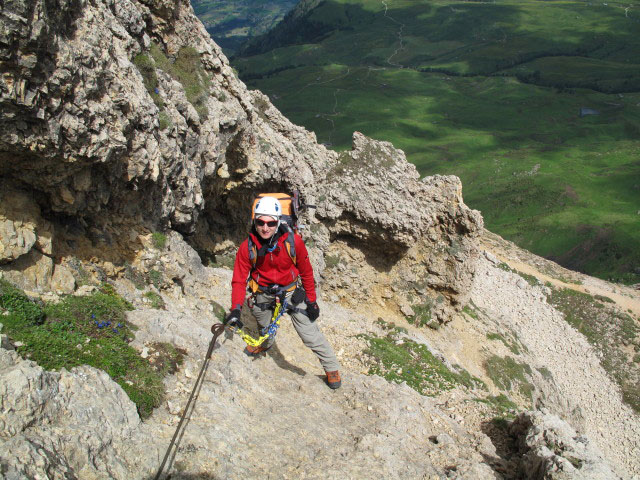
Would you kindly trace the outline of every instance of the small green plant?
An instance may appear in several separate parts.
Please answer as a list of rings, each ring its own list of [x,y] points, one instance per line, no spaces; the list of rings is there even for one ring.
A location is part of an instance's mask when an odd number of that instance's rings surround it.
[[[167,237],[164,233],[158,232],[153,232],[151,238],[152,238],[152,242],[155,248],[159,250],[163,250],[165,248],[167,241]]]
[[[479,317],[478,318],[478,313],[471,304],[468,304],[464,306],[462,311],[471,317],[477,320]]]
[[[226,311],[224,307],[218,303],[214,301],[210,301],[211,307],[212,307],[212,311],[214,315],[219,321],[223,322],[225,318],[226,314]]]
[[[511,391],[517,389],[526,399],[531,399],[534,387],[529,381],[527,377],[531,375],[532,371],[529,365],[518,362],[511,357],[500,357],[494,355],[485,361],[484,367],[488,375],[497,387],[505,391]]]
[[[174,126],[168,114],[165,110],[164,110],[159,113],[158,119],[159,125],[160,130],[164,130],[169,129]]]
[[[148,357],[150,367],[162,376],[175,373],[183,362],[184,357],[187,353],[184,349],[175,347],[174,345],[164,342],[154,342],[148,346],[149,348],[149,353]]]
[[[124,276],[133,283],[136,289],[142,290],[146,287],[147,283],[147,279],[143,273],[129,263],[124,264],[125,271]]]
[[[271,144],[267,141],[260,137],[258,138],[259,142],[260,148],[261,153],[268,154],[271,150]]]
[[[198,252],[200,256],[203,260],[203,263],[210,267],[221,268],[233,269],[235,261],[235,253],[214,254],[207,252],[202,251]]]
[[[422,327],[426,326],[437,330],[440,326],[439,322],[432,318],[431,307],[432,309],[432,304],[428,301],[422,304],[414,305],[413,304],[412,308],[415,314],[407,319],[408,322],[417,326]]]
[[[147,53],[141,53],[134,58],[133,62],[140,72],[143,78],[144,85],[157,107],[161,110],[164,106],[164,102],[158,93],[157,93],[159,85],[154,61]]]
[[[395,337],[400,334],[407,334],[408,330],[403,327],[399,327],[393,322],[386,322],[383,318],[379,317],[375,323],[385,330],[391,333]]]
[[[486,404],[492,407],[494,411],[502,417],[508,419],[513,419],[518,408],[517,404],[513,402],[510,398],[503,394],[500,394],[496,396],[488,396],[484,398],[476,398],[475,401]]]
[[[528,284],[532,286],[537,286],[542,284],[538,279],[538,278],[532,275],[521,272],[510,267],[506,263],[502,262],[497,266],[502,270],[513,273],[519,276],[525,280]]]
[[[169,73],[171,69],[172,63],[170,59],[166,56],[161,48],[154,42],[152,42],[150,48],[150,54],[154,61],[157,68],[166,72]]]
[[[159,288],[163,281],[163,273],[157,270],[153,269],[148,272],[148,277],[150,282],[157,288]]]
[[[520,355],[520,350],[517,343],[513,341],[505,339],[505,337],[498,333],[487,333],[485,337],[489,340],[498,340],[502,342],[510,351],[516,355]]]
[[[193,106],[201,118],[208,116],[208,110],[206,104],[209,94],[210,79],[202,67],[199,53],[192,47],[184,47],[179,50],[173,60],[167,57],[160,47],[156,44],[152,43],[150,49],[150,53],[156,67],[167,73],[181,84],[184,88],[187,99]]]
[[[507,418],[501,417],[493,417],[491,421],[494,426],[499,429],[505,432],[508,432],[510,424],[509,420]]]
[[[326,268],[331,269],[337,267],[341,260],[340,256],[336,255],[335,256],[331,255],[327,255],[326,254],[325,259]]]
[[[125,312],[133,308],[131,304],[117,294],[111,285],[103,284],[92,296],[66,296],[58,304],[47,304],[42,307],[31,301],[20,291],[5,281],[0,281],[0,304],[10,313],[2,318],[6,333],[14,340],[21,342],[18,353],[35,361],[44,368],[49,370],[68,369],[85,364],[104,370],[121,386],[136,405],[142,418],[148,417],[154,408],[160,405],[164,397],[163,375],[154,370],[129,344],[133,337],[134,327],[126,321]]]
[[[608,297],[601,295],[597,294],[593,297],[597,300],[601,302],[608,303],[615,303],[615,301]]]
[[[208,113],[206,102],[208,98],[208,89],[211,82],[203,69],[200,62],[200,56],[196,50],[192,47],[184,47],[179,50],[170,73],[175,78],[183,85],[188,100],[194,107],[201,118],[206,117]]]
[[[157,293],[153,291],[148,291],[143,294],[143,297],[147,298],[150,302],[150,306],[154,309],[165,309],[165,303],[162,297]]]
[[[545,380],[549,381],[553,381],[553,376],[551,372],[548,368],[544,367],[539,367],[541,368],[537,368],[538,371],[542,376]]]

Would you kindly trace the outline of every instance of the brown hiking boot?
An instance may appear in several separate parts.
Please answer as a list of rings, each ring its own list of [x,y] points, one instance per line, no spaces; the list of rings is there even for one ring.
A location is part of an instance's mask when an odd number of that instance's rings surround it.
[[[335,389],[340,388],[341,384],[341,379],[340,374],[338,370],[334,371],[328,371],[326,372],[327,376],[327,382],[328,386],[332,389]]]
[[[262,345],[255,346],[247,345],[246,350],[246,352],[250,355],[254,356],[259,354],[268,350],[269,347],[265,347]]]

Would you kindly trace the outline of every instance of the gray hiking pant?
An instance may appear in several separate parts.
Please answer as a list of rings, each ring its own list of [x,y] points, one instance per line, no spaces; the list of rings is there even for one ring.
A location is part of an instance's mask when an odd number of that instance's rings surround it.
[[[293,325],[304,344],[314,352],[318,358],[325,371],[332,371],[339,370],[340,366],[333,350],[319,328],[316,321],[312,322],[306,315],[306,304],[303,302],[293,306],[300,311],[288,313],[291,317]],[[255,298],[251,311],[257,322],[260,328],[260,335],[266,334],[266,330],[270,324],[275,306],[275,296],[263,293],[259,293]],[[276,339],[272,337],[265,341],[264,347],[271,347]],[[293,292],[289,292],[286,297],[288,302]]]

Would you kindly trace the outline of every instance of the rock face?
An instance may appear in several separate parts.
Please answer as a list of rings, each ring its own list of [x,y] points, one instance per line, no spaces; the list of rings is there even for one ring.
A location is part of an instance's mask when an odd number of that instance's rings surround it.
[[[518,417],[510,427],[511,434],[518,438],[517,444],[521,455],[520,470],[525,477],[532,480],[543,479],[564,479],[605,480],[618,478],[604,461],[600,453],[591,443],[588,438],[578,435],[573,428],[555,415],[538,412],[525,412]]]
[[[4,36],[0,53],[4,74],[0,82],[2,149],[0,173],[46,195],[45,206],[53,212],[90,218],[101,214],[139,216],[185,232],[193,232],[207,196],[218,195],[242,182],[249,188],[266,181],[281,182],[286,178],[296,187],[312,179],[299,150],[290,143],[302,139],[301,149],[321,170],[327,156],[325,149],[313,143],[313,136],[281,119],[290,140],[286,140],[261,119],[256,100],[234,76],[226,60],[194,15],[188,1],[105,1],[90,3],[82,1],[42,2],[12,2],[3,7],[0,17]],[[202,78],[188,80],[181,76],[175,61],[200,72]],[[200,98],[193,99],[185,90],[200,87]]]
[[[353,150],[340,155],[337,162],[327,174],[319,191],[317,217],[322,221],[315,238],[325,238],[328,250],[332,250],[329,244],[337,241],[361,252],[352,262],[342,261],[344,267],[357,267],[360,273],[349,281],[350,293],[362,291],[361,301],[372,301],[371,284],[393,285],[396,289],[416,295],[415,303],[428,305],[433,316],[441,322],[449,321],[451,306],[460,307],[466,302],[472,279],[477,251],[475,240],[482,229],[482,219],[479,212],[468,209],[463,202],[461,193],[462,187],[458,177],[428,177],[420,181],[418,172],[413,165],[407,162],[404,153],[387,142],[374,141],[357,132],[353,135]],[[334,247],[332,254],[347,258],[349,254]],[[403,298],[396,296],[398,307],[402,310]],[[369,273],[363,265],[373,265]],[[342,275],[337,273],[338,282]]]
[[[235,77],[227,61],[195,16],[188,1],[39,0],[9,2],[0,10],[2,75],[0,79],[0,174],[5,183],[38,201],[27,206],[23,193],[1,211],[0,263],[12,263],[2,269],[25,273],[24,287],[69,292],[74,286],[63,268],[51,279],[65,255],[65,250],[50,251],[34,243],[45,239],[43,228],[34,231],[39,212],[54,225],[53,246],[59,245],[55,237],[75,225],[97,237],[129,235],[123,221],[154,229],[174,229],[188,236],[197,249],[217,254],[234,248],[245,234],[250,204],[257,192],[300,190],[303,198],[318,205],[317,215],[308,219],[312,227],[306,236],[317,246],[312,254],[319,273],[330,241],[338,239],[363,252],[375,270],[392,270],[390,278],[416,277],[419,301],[433,305],[433,315],[443,322],[466,301],[475,255],[475,237],[482,224],[481,217],[463,205],[457,178],[435,178],[420,182],[415,168],[393,146],[355,134],[353,151],[340,156],[315,143],[315,136],[285,119],[260,92],[251,92]]]
[[[127,471],[123,463],[118,460],[112,445],[114,441],[130,436],[140,423],[135,407],[126,394],[105,372],[85,366],[58,373],[45,371],[33,362],[23,360],[14,352],[0,348],[0,401],[5,408],[0,416],[0,455],[5,478],[97,478],[127,478]]]
[[[33,290],[47,290],[53,273],[52,247],[53,225],[42,218],[40,208],[30,193],[24,190],[13,188],[9,181],[0,181],[0,272],[4,272],[8,279],[22,288]]]

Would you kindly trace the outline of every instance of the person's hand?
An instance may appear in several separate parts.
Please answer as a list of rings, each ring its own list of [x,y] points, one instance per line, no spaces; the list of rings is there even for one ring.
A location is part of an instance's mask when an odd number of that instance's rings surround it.
[[[243,325],[240,319],[241,311],[238,309],[232,309],[226,317],[223,323],[227,326],[237,329],[241,329]]]
[[[319,317],[320,309],[317,303],[315,302],[311,302],[307,300],[306,303],[307,307],[306,310],[308,318],[313,322],[314,321]]]

